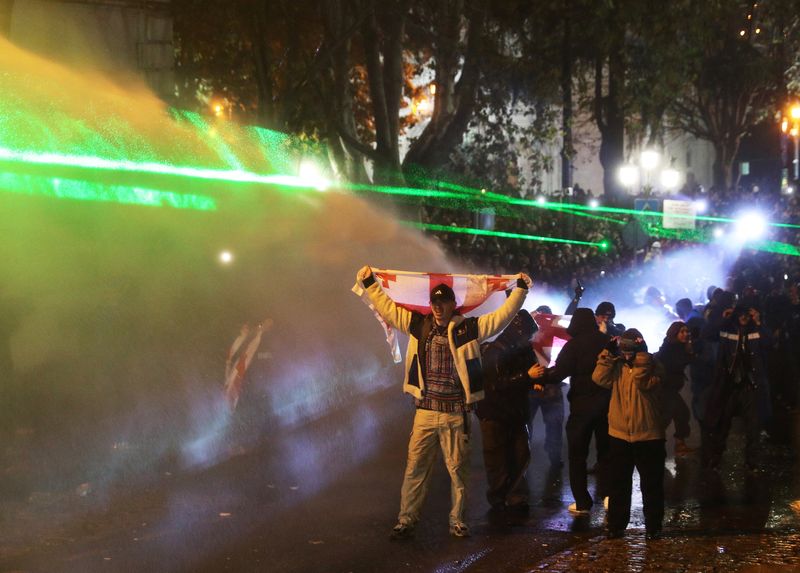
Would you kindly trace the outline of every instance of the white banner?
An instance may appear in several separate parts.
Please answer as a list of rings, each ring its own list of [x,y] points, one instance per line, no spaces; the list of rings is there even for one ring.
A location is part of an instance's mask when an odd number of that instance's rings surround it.
[[[695,229],[696,225],[696,215],[694,202],[690,201],[676,200],[669,200],[665,199],[663,202],[663,213],[662,224],[665,229]]]

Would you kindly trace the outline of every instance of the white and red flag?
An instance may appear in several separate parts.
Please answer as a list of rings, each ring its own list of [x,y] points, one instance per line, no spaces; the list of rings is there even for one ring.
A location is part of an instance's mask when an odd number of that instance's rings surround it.
[[[493,295],[500,293],[504,296],[505,291],[515,286],[518,275],[489,275],[445,274],[373,269],[373,274],[385,293],[398,305],[410,310],[426,314],[430,314],[430,292],[436,285],[445,284],[452,288],[455,294],[457,310],[465,316],[482,305]],[[402,362],[396,332],[375,313],[385,332],[395,362]],[[356,283],[352,290],[375,312],[360,283]]]
[[[228,353],[226,364],[224,391],[225,397],[230,407],[231,411],[235,410],[238,403],[245,375],[261,343],[263,331],[260,325],[242,352],[239,352],[250,335],[250,327],[244,324],[239,335],[234,341]]]
[[[539,313],[533,313],[534,320],[539,328],[532,341],[533,348],[540,365],[547,367],[553,363],[564,344],[570,339],[567,329],[571,317],[564,315],[558,315]]]

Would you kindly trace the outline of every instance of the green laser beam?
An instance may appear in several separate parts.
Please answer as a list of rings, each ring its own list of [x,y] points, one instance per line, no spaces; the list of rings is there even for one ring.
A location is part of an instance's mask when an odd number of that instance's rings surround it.
[[[170,165],[164,163],[106,159],[101,157],[16,151],[0,147],[0,161],[12,163],[32,164],[49,167],[79,168],[113,172],[137,173],[151,175],[163,175],[210,181],[257,184],[299,188],[309,188],[313,186],[298,176],[280,174],[270,175],[262,175],[242,170],[224,170]]]
[[[576,216],[589,218],[597,220],[601,220],[617,224],[625,225],[627,221],[616,219],[609,217],[605,217],[601,215],[597,215],[573,210],[568,207],[566,207],[559,209],[552,209],[557,211]]]
[[[593,242],[541,236],[508,232],[487,230],[443,225],[406,221],[401,221],[401,223],[407,226],[424,230],[477,235],[505,238],[511,238],[535,241],[560,243],[582,245],[595,247],[604,250],[608,248],[608,242]]]
[[[648,217],[663,217],[663,212],[644,211],[624,208],[601,206],[592,206],[580,204],[559,202],[559,203],[510,197],[493,192],[443,181],[438,181],[427,178],[420,177],[416,179],[434,187],[440,187],[472,196],[480,196],[491,201],[505,202],[516,205],[561,210],[566,208],[581,211],[599,211],[612,213],[627,214]],[[670,216],[676,218],[692,218],[703,221],[726,223],[735,223],[736,219],[725,217],[714,217],[697,214],[693,215],[687,214],[671,214]],[[787,228],[796,228],[800,229],[800,225],[785,223],[767,222],[771,226]]]
[[[77,180],[39,176],[7,174],[0,174],[0,190],[16,194],[82,201],[105,202],[113,202],[123,204],[159,207],[166,206],[178,209],[186,209],[212,211],[218,209],[215,200],[210,197],[196,194],[180,193],[140,187],[121,185],[113,185]]]

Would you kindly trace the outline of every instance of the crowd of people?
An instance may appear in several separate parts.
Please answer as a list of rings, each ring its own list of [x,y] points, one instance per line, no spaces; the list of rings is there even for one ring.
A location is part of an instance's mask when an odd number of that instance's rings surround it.
[[[595,213],[593,218],[537,207],[520,207],[516,217],[496,217],[494,230],[533,236],[569,238],[592,243],[608,242],[609,250],[586,245],[440,232],[431,233],[451,257],[475,272],[500,274],[521,271],[535,278],[538,287],[573,288],[578,280],[600,298],[638,296],[634,291],[620,293],[616,279],[642,276],[651,261],[658,262],[673,251],[705,250],[707,243],[676,238],[654,223],[654,219],[639,216]],[[753,190],[720,191],[712,188],[709,192],[682,198],[696,200],[703,215],[712,219],[727,218],[734,219],[744,210],[757,210],[770,224],[767,241],[743,258],[720,247],[718,255],[736,259],[730,278],[746,282],[765,294],[783,286],[788,282],[800,282],[800,253],[800,229],[786,225],[800,225],[800,202],[795,194],[775,193]],[[451,225],[457,227],[474,227],[475,213],[430,207],[422,211],[424,222]],[[703,303],[708,284],[687,275],[680,287],[666,286],[663,292],[670,302],[686,297]],[[696,236],[704,235],[714,239],[713,230],[718,228],[727,233],[714,244],[733,246],[735,226],[712,220],[698,219]],[[626,281],[623,285],[635,286],[637,281]],[[627,209],[635,206],[631,197]],[[642,238],[635,237],[638,226]],[[551,202],[558,197],[546,197]],[[735,290],[737,285],[725,285]]]
[[[705,471],[717,472],[723,459],[734,416],[744,420],[745,442],[743,466],[747,472],[761,472],[760,440],[785,438],[782,427],[789,412],[797,412],[800,374],[800,259],[789,249],[741,249],[721,255],[729,258],[728,277],[721,286],[702,284],[703,277],[684,277],[683,281],[645,288],[643,301],[671,320],[657,352],[650,352],[641,330],[617,325],[615,301],[628,301],[634,294],[635,278],[665,262],[676,251],[708,255],[697,246],[682,240],[652,240],[640,250],[634,244],[605,252],[584,246],[438,234],[449,254],[486,273],[504,273],[511,268],[522,269],[518,283],[502,308],[483,316],[466,319],[456,312],[454,292],[443,284],[431,290],[431,314],[423,315],[400,308],[383,294],[367,266],[357,274],[379,314],[390,324],[409,335],[404,390],[414,397],[417,409],[401,496],[401,510],[391,538],[400,539],[412,536],[425,495],[436,444],[441,446],[454,490],[449,532],[460,537],[470,534],[464,518],[465,468],[467,463],[471,412],[480,420],[488,487],[487,498],[493,509],[507,512],[528,509],[526,474],[530,460],[530,431],[536,411],[542,410],[546,430],[545,447],[552,468],[561,468],[561,436],[564,428],[562,381],[569,377],[569,416],[566,423],[569,480],[574,499],[568,510],[577,515],[587,514],[598,499],[607,505],[609,538],[623,536],[630,517],[633,468],[640,473],[647,539],[661,534],[664,511],[664,471],[667,429],[673,427],[675,456],[697,455]],[[530,274],[541,284],[571,286],[576,295],[564,313],[571,316],[568,340],[552,367],[541,363],[531,346],[539,315],[551,316],[554,310],[541,306],[531,313],[521,307],[531,283]],[[738,197],[712,192],[705,197],[714,217],[733,216],[734,206],[746,202],[783,226],[775,227],[770,241],[797,246],[800,209],[793,196],[761,195]],[[564,227],[567,214],[540,210],[533,220],[513,219],[502,229],[547,236],[549,230]],[[582,219],[570,222],[576,237],[593,242],[613,236],[622,224]],[[595,309],[579,306],[584,285],[607,297]],[[693,415],[700,429],[699,452],[687,445]],[[587,467],[592,439],[596,449],[597,467]],[[685,402],[681,391],[688,380],[692,386],[690,404]],[[588,489],[588,474],[596,473],[594,496]],[[619,289],[627,282],[631,290]]]

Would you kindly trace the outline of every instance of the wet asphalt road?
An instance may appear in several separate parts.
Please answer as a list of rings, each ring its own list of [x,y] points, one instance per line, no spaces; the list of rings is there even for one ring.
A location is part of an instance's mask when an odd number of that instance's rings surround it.
[[[543,428],[537,419],[530,479],[532,508],[528,516],[491,514],[482,492],[485,488],[479,431],[474,434],[469,515],[473,536],[465,540],[448,536],[449,480],[442,463],[438,463],[415,539],[397,543],[387,539],[396,515],[413,409],[394,387],[361,399],[349,412],[340,412],[270,437],[257,450],[241,452],[212,467],[190,471],[164,467],[143,485],[117,485],[111,490],[80,496],[73,492],[34,492],[25,499],[4,502],[0,532],[0,571],[300,571],[341,572],[382,571],[481,572],[508,571],[800,571],[800,506],[791,507],[800,497],[800,469],[790,446],[764,444],[764,472],[748,475],[742,466],[739,444],[744,437],[735,430],[720,473],[702,472],[695,457],[667,461],[665,535],[661,540],[645,542],[640,498],[635,497],[631,524],[624,540],[606,540],[603,536],[603,504],[596,505],[589,517],[573,518],[565,508],[572,501],[565,470],[549,472],[541,442]],[[698,443],[696,431],[689,442]]]

